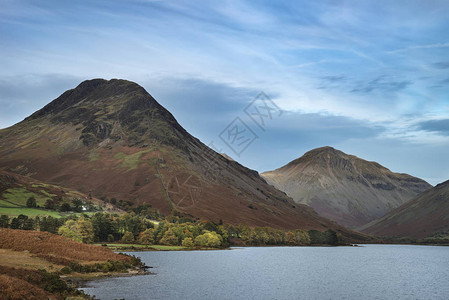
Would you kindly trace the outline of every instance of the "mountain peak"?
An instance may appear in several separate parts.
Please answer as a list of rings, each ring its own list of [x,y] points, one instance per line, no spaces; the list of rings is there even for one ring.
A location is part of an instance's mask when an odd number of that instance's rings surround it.
[[[337,159],[343,159],[345,160],[351,158],[349,157],[354,157],[332,147],[327,146],[316,148],[307,152],[302,156],[292,161],[282,168],[290,168],[302,163],[305,161],[312,161],[324,163]]]
[[[322,153],[340,154],[346,155],[345,153],[341,151],[330,146],[323,146],[325,147],[321,147],[313,149],[305,153],[305,155],[316,155]]]
[[[118,79],[104,80],[106,79],[94,79],[81,82],[76,88],[67,91],[41,109],[26,119],[34,119],[50,115],[53,116],[66,110],[72,108],[79,110],[78,108],[86,105],[87,104],[114,104],[111,102],[125,102],[130,99],[131,94],[145,96],[151,101],[155,101],[142,87],[135,83],[126,80]],[[103,103],[107,101],[109,103]]]
[[[181,140],[191,136],[177,123],[173,116],[164,108],[141,86],[133,82],[120,79],[94,79],[84,81],[75,88],[65,92],[47,105],[24,120],[24,122],[43,118],[54,124],[72,124],[82,133],[80,138],[85,146],[89,146],[100,142],[106,139],[120,140],[124,141],[129,145],[147,145],[155,141],[183,148],[185,143]]]

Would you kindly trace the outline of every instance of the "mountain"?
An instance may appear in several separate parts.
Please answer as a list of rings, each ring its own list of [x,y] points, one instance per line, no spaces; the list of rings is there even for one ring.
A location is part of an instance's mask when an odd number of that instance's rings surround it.
[[[383,217],[364,226],[363,231],[369,233],[379,236],[404,237],[422,238],[429,237],[433,237],[439,234],[449,235],[449,180],[426,191],[415,198],[394,210]]]
[[[301,157],[276,170],[267,172],[261,174],[268,182],[288,195],[296,202],[310,205],[322,216],[333,220],[346,227],[353,228],[360,226],[384,215],[390,211],[411,199],[418,194],[430,188],[432,186],[424,181],[406,174],[394,173],[377,163],[366,161],[355,156],[346,154],[331,147],[323,147],[309,151]]]
[[[234,224],[242,223],[247,225],[326,230],[332,228],[340,232],[345,229],[326,219],[319,216],[308,206],[296,204],[286,195],[265,182],[256,171],[251,170],[213,151],[181,127],[172,115],[138,84],[124,80],[111,80],[95,79],[83,82],[74,89],[68,90],[56,99],[18,124],[0,131],[0,169],[28,176],[50,183],[72,188],[99,198],[112,199],[133,205],[149,204],[163,214],[169,214],[174,211],[200,218]]]

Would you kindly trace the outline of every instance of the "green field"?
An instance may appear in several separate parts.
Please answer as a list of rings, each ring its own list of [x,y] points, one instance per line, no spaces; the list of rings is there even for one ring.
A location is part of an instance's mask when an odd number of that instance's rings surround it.
[[[0,207],[0,215],[17,216],[21,214],[25,215],[29,217],[42,216],[51,216],[57,218],[63,217],[67,213],[59,213],[59,212],[40,209],[32,208],[10,207]]]
[[[69,212],[61,212],[42,209],[35,208],[17,207],[5,207],[0,199],[0,215],[7,215],[12,217],[17,216],[21,214],[29,217],[44,216],[49,216],[57,218],[66,217],[72,215],[83,215],[81,214],[92,216],[96,212],[85,212],[81,213]]]

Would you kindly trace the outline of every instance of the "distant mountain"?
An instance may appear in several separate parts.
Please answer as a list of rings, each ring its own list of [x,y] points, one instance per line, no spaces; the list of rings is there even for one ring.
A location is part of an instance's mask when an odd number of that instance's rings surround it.
[[[431,237],[441,233],[449,237],[449,180],[426,191],[415,198],[394,210],[383,217],[368,224],[361,229],[365,232],[379,236],[404,237],[422,238]]]
[[[331,228],[341,231],[346,230],[326,219],[319,216],[308,206],[296,204],[286,195],[265,182],[256,171],[251,170],[213,151],[191,135],[179,125],[175,118],[138,84],[124,80],[110,80],[96,79],[83,82],[74,89],[66,91],[59,97],[18,124],[0,131],[0,169],[30,176],[43,181],[76,189],[99,198],[104,197],[128,201],[133,205],[147,203],[165,215],[175,210],[184,214],[217,222],[221,219],[227,223],[288,228],[298,228],[323,230]]]
[[[344,226],[354,228],[362,225],[382,216],[408,201],[418,194],[430,188],[430,184],[418,178],[405,174],[394,173],[377,163],[366,161],[355,156],[349,155],[330,147],[324,147],[309,151],[301,157],[276,170],[267,172],[261,174],[269,183],[291,196],[295,202],[311,205],[320,215],[335,221]]]

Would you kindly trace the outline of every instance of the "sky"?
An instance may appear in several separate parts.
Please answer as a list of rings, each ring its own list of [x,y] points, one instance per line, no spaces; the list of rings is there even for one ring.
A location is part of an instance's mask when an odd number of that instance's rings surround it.
[[[317,147],[330,146],[370,161],[376,161],[395,172],[412,174],[434,184],[449,180],[449,2],[432,0],[276,1],[158,1],[142,0],[120,1],[103,0],[81,1],[50,0],[46,1],[0,0],[0,128],[10,127],[87,78],[121,78],[137,82],[171,112],[182,126],[206,144],[259,172],[275,169]],[[243,129],[249,137],[235,140],[230,134],[230,129]]]

